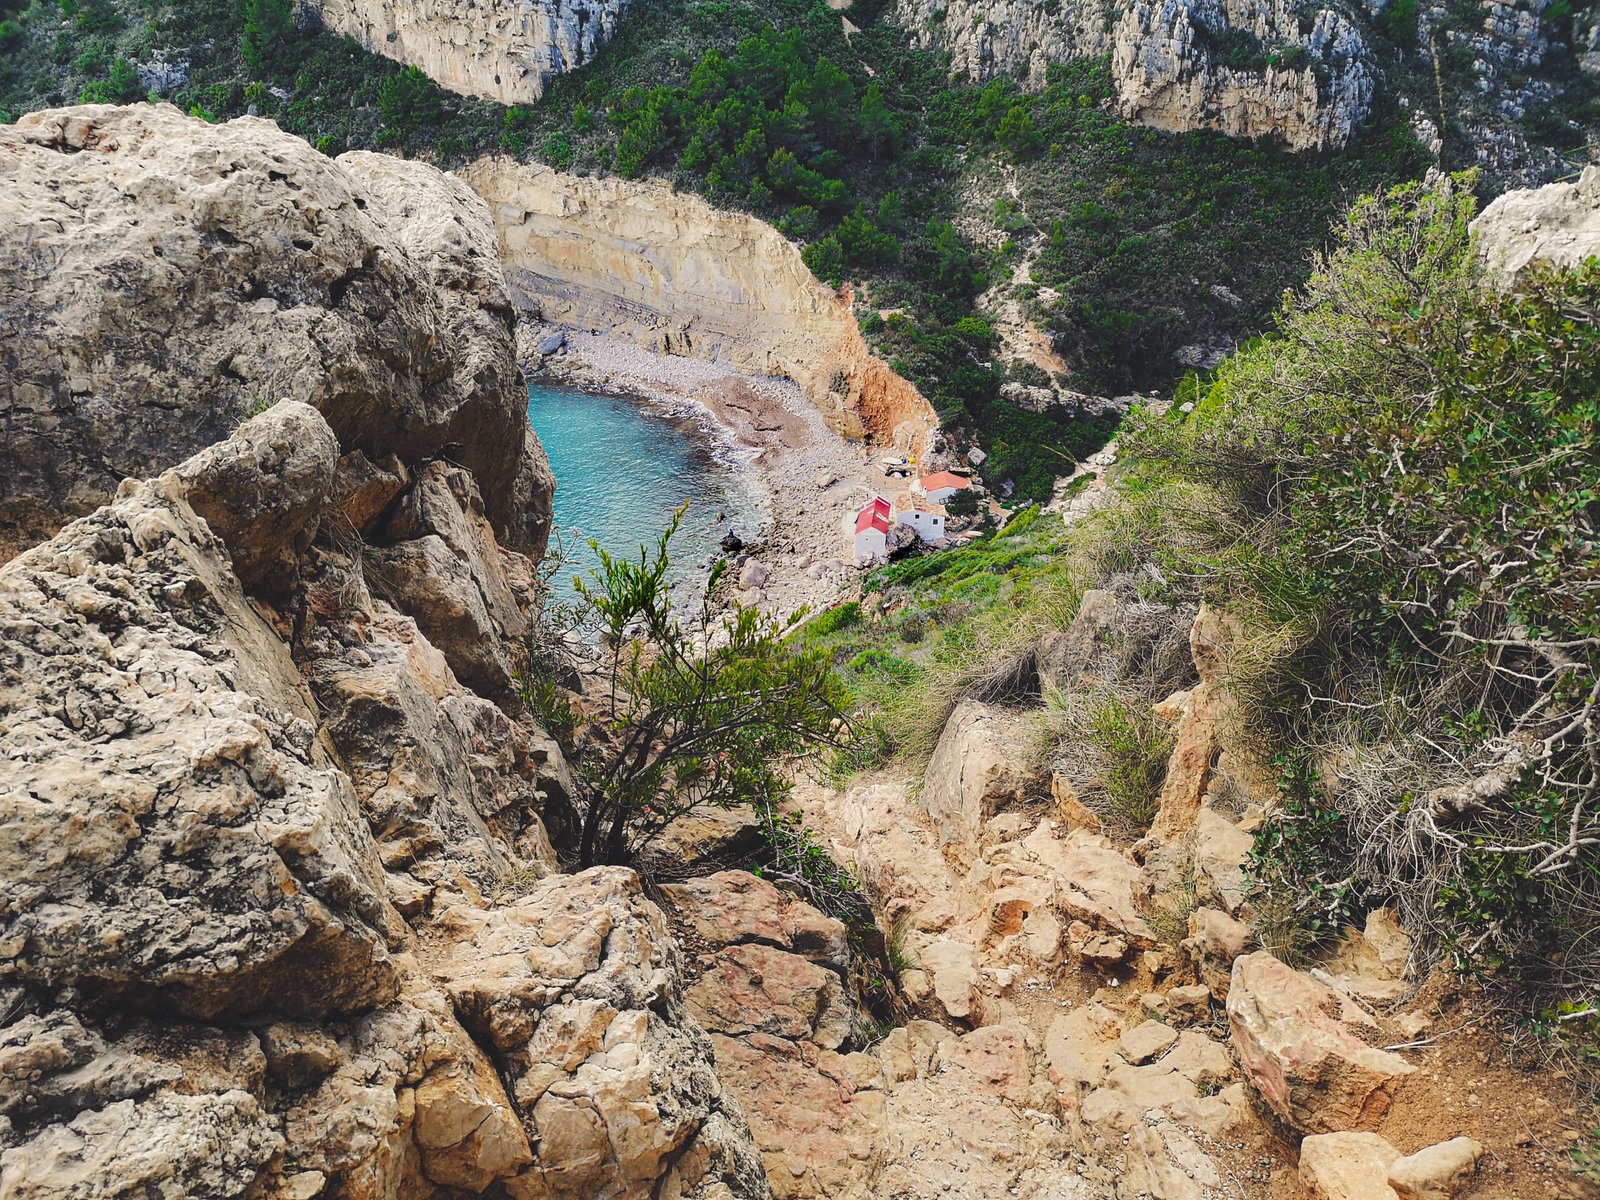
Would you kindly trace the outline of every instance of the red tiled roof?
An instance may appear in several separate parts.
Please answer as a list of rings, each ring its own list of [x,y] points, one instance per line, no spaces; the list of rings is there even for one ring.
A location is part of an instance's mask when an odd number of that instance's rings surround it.
[[[855,528],[857,534],[864,532],[870,528],[875,528],[887,535],[890,523],[891,507],[888,501],[881,497],[876,497],[871,503],[863,507],[859,512]]]
[[[947,471],[942,471],[922,477],[920,482],[924,491],[935,490],[946,488],[965,489],[971,486],[971,480]]]

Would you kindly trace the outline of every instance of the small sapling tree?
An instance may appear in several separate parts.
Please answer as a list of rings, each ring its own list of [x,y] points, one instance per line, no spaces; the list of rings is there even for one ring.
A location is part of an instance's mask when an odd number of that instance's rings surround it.
[[[844,697],[826,653],[786,644],[780,622],[749,607],[728,616],[714,614],[708,598],[689,621],[681,620],[671,604],[668,548],[684,514],[680,508],[652,551],[641,548],[637,560],[615,557],[596,547],[601,564],[575,585],[603,650],[602,675],[608,694],[606,725],[580,765],[586,793],[578,844],[580,866],[629,863],[672,822],[698,808],[728,808],[769,798],[785,789],[785,767],[799,757],[839,743],[846,728],[841,712]],[[725,564],[718,564],[711,581],[713,588]]]

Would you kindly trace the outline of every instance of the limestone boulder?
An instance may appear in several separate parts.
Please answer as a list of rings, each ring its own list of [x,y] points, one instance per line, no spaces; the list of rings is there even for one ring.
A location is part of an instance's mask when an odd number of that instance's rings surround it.
[[[1367,1132],[1336,1132],[1309,1136],[1301,1141],[1299,1171],[1300,1177],[1313,1200],[1393,1200],[1395,1194],[1387,1182],[1389,1166],[1400,1156],[1394,1146],[1378,1134]]]
[[[284,1150],[285,1142],[254,1097],[245,1091],[232,1090],[218,1094],[189,1095],[169,1093],[143,1100],[121,1100],[101,1108],[81,1112],[68,1123],[49,1125],[32,1137],[0,1151],[0,1174],[6,1196],[18,1200],[59,1200],[63,1197],[214,1197],[220,1200],[257,1195],[256,1186],[269,1161]]]
[[[1308,976],[1291,969],[1266,952],[1255,952],[1236,959],[1226,1006],[1234,1042],[1248,1079],[1271,1110],[1289,1125],[1305,1133],[1337,1133],[1372,1130],[1383,1117],[1400,1082],[1415,1069],[1397,1055],[1370,1046],[1353,1031],[1353,1021],[1363,1016],[1333,991]]]
[[[248,591],[281,594],[294,586],[298,558],[308,545],[329,498],[338,459],[338,444],[325,420],[309,405],[289,400],[245,422],[232,436],[201,451],[173,471],[186,500],[228,547],[233,571]]]
[[[1487,1151],[1482,1144],[1468,1137],[1458,1137],[1422,1149],[1412,1154],[1395,1158],[1388,1164],[1387,1183],[1399,1200],[1447,1200],[1468,1190],[1479,1162]]]
[[[310,404],[324,414],[343,451],[416,465],[445,449],[476,479],[495,529],[512,548],[543,548],[552,481],[526,417],[526,398],[514,356],[511,306],[487,209],[468,189],[431,167],[377,154],[335,162],[267,121],[247,117],[214,126],[163,104],[126,106],[90,105],[31,113],[0,134],[0,172],[9,181],[0,221],[0,359],[0,412],[9,434],[0,450],[0,540],[16,549],[106,502],[122,478],[152,475],[227,437],[253,409],[287,398]]]
[[[971,852],[982,836],[986,822],[1005,806],[1022,800],[1031,781],[1020,760],[1019,748],[1023,736],[1017,716],[1004,709],[967,699],[951,713],[925,771],[920,799],[934,825],[942,844],[959,855]]]
[[[1195,825],[1192,849],[1193,878],[1197,898],[1203,903],[1216,906],[1231,916],[1238,917],[1245,905],[1249,887],[1247,867],[1254,844],[1254,834],[1238,826],[1209,805],[1201,809]]]
[[[1089,670],[1096,657],[1108,650],[1124,612],[1124,607],[1113,590],[1091,589],[1084,593],[1072,622],[1066,630],[1044,635],[1037,649],[1037,664],[1042,686],[1066,694],[1077,688],[1083,674]]]
[[[849,960],[844,923],[826,916],[812,906],[745,871],[726,871],[682,883],[662,885],[662,893],[675,914],[688,923],[694,937],[717,949],[750,942],[767,944],[843,970]]]
[[[724,948],[708,960],[698,981],[685,993],[689,1010],[704,1027],[729,1035],[741,1035],[759,1031],[793,1040],[805,1040],[828,1049],[838,1049],[850,1034],[851,1024],[847,997],[838,974],[803,958],[770,946],[751,943]]]
[[[493,910],[458,904],[436,920],[427,965],[464,1025],[491,1054],[534,1145],[534,1162],[504,1185],[513,1197],[623,1197],[652,1192],[689,1195],[720,1181],[736,1195],[766,1196],[767,1188],[742,1115],[722,1088],[705,1035],[682,1008],[678,955],[660,911],[643,898],[636,875],[620,868],[595,868],[577,875],[547,877],[516,902]]]
[[[1194,965],[1201,981],[1218,1001],[1226,1001],[1231,986],[1234,962],[1255,944],[1255,935],[1251,928],[1218,909],[1200,907],[1190,914],[1188,925],[1189,936],[1180,943],[1180,947]]]
[[[499,707],[459,686],[444,659],[421,634],[414,622],[378,603],[364,624],[365,640],[317,658],[309,676],[328,734],[340,752],[390,878],[403,871],[429,891],[453,888],[463,874],[485,892],[516,862],[549,871],[555,862],[541,816],[571,801],[573,784],[558,747],[510,720]]]
[[[383,528],[392,545],[382,551],[377,576],[396,604],[416,620],[422,633],[443,653],[460,681],[490,697],[507,698],[516,688],[520,643],[531,627],[530,611],[535,598],[514,584],[531,584],[531,567],[523,557],[500,549],[471,475],[446,462],[433,462],[419,471]]]
[[[1508,287],[1524,269],[1538,260],[1560,267],[1574,267],[1600,252],[1600,167],[1589,166],[1572,182],[1551,183],[1539,188],[1508,191],[1492,201],[1471,224],[1479,256],[1493,277]]]
[[[0,873],[9,883],[0,898],[0,986],[74,990],[81,1002],[210,1019],[267,1011],[298,1017],[357,1011],[393,997],[398,975],[389,950],[404,929],[386,900],[380,866],[351,785],[316,732],[316,709],[285,646],[245,597],[218,540],[169,479],[123,486],[115,502],[0,569],[0,718],[8,759],[0,781]]]

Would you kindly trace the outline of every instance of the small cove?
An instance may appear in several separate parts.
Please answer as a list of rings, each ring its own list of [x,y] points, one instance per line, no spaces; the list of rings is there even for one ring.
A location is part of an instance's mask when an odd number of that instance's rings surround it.
[[[757,534],[764,518],[757,488],[740,467],[740,456],[711,425],[709,415],[666,410],[640,398],[603,394],[537,379],[529,384],[529,418],[546,451],[557,482],[552,549],[558,537],[568,560],[554,584],[559,601],[573,598],[572,578],[597,566],[599,559],[587,543],[593,539],[615,556],[637,555],[641,546],[652,547],[680,504],[689,506],[672,545],[674,599],[680,606],[697,601],[705,583],[706,567],[729,526],[746,538]]]

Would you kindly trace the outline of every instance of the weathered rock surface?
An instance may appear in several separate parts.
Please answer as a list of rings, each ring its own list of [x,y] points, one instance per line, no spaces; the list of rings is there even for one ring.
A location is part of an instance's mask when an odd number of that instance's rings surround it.
[[[1467,1189],[1479,1162],[1487,1152],[1483,1145],[1468,1137],[1458,1137],[1422,1149],[1412,1154],[1396,1158],[1388,1164],[1387,1183],[1400,1200],[1448,1200]]]
[[[176,475],[188,504],[228,547],[234,574],[251,592],[283,594],[295,585],[299,555],[308,547],[333,486],[339,448],[325,420],[306,404],[290,401],[246,422],[227,440],[210,446],[177,468]]]
[[[676,951],[659,910],[644,900],[635,874],[618,868],[596,868],[578,875],[550,877],[513,904],[488,910],[464,904],[447,911],[434,926],[429,968],[469,1030],[490,1049],[511,1086],[510,1094],[537,1146],[534,1162],[505,1185],[513,1197],[624,1197],[652,1192],[693,1196],[722,1178],[737,1196],[761,1196],[767,1192],[738,1105],[727,1103],[703,1034],[682,1016]]]
[[[182,497],[181,472],[154,482],[127,485],[115,502],[0,570],[0,700],[7,766],[0,784],[0,872],[9,882],[0,903],[0,986],[72,990],[88,1002],[209,1019],[291,1008],[298,1016],[348,1012],[389,1000],[398,986],[389,947],[402,928],[385,898],[381,870],[350,784],[317,734],[317,714],[290,656],[226,568],[223,547]]]
[[[422,4],[397,0],[313,0],[324,24],[334,32],[355,38],[367,49],[420,69],[448,90],[510,104],[539,100],[551,79],[586,63],[611,36],[628,0],[429,0]]]
[[[1303,1139],[1300,1148],[1300,1176],[1313,1200],[1390,1200],[1394,1194],[1387,1184],[1388,1167],[1399,1156],[1397,1150],[1384,1138],[1374,1133],[1335,1132],[1315,1135]]]
[[[970,700],[961,702],[950,716],[924,772],[924,783],[920,798],[936,828],[941,845],[967,853],[983,839],[986,824],[1002,807],[1022,801],[1030,780],[1021,760],[1020,743],[1026,735],[1018,715],[1001,708]]]
[[[151,475],[228,436],[251,410],[286,397],[311,404],[325,415],[342,451],[417,465],[449,445],[476,481],[496,530],[511,548],[543,548],[552,480],[527,418],[511,335],[512,311],[485,207],[467,188],[430,167],[380,155],[353,154],[336,163],[267,122],[248,117],[214,126],[159,104],[123,108],[95,105],[33,113],[0,130],[0,173],[8,182],[0,228],[0,412],[9,433],[0,449],[0,553],[14,551],[105,502],[123,477]]]
[[[1600,253],[1600,167],[1586,167],[1576,181],[1505,193],[1489,204],[1472,224],[1479,255],[1493,277],[1509,286],[1520,272],[1537,260],[1571,268]]]
[[[631,871],[556,875],[540,812],[571,800],[572,781],[556,747],[465,688],[413,620],[368,591],[363,562],[310,532],[339,519],[335,436],[316,409],[293,402],[272,407],[230,438],[152,481],[124,483],[113,502],[0,568],[0,728],[7,764],[0,787],[0,1105],[0,1192],[27,1197],[442,1197],[489,1191],[519,1199],[663,1195],[725,1199],[768,1195],[750,1133],[716,1077],[710,1044],[685,1010],[676,949]],[[426,467],[395,495],[397,528],[463,538],[461,561],[506,588],[516,563],[499,560],[470,475]],[[229,562],[255,562],[296,619],[250,601]]]
[[[1371,110],[1377,74],[1360,28],[1333,7],[1304,11],[1281,0],[1136,0],[1117,22],[1111,61],[1120,108],[1128,117],[1161,129],[1176,131],[1209,128],[1236,137],[1277,139],[1298,150],[1337,147],[1348,143]],[[1242,68],[1230,65],[1222,46],[1231,42],[1258,46],[1262,65]]]
[[[537,165],[490,157],[469,165],[461,176],[489,203],[513,295],[521,308],[553,324],[601,331],[657,350],[722,362],[752,373],[784,375],[794,380],[835,429],[853,437],[865,434],[918,454],[939,423],[928,403],[913,386],[870,353],[847,303],[815,280],[792,244],[769,225],[747,215],[717,210],[696,196],[671,191],[665,184],[568,175]]]
[[[1240,957],[1235,963],[1226,1006],[1236,1048],[1248,1078],[1270,1108],[1290,1126],[1310,1134],[1373,1130],[1384,1114],[1401,1080],[1415,1069],[1395,1054],[1371,1047],[1353,1032],[1352,1023],[1368,1023],[1372,1019],[1324,985],[1282,964],[1269,953],[1259,952]]]
[[[951,52],[955,69],[975,80],[1013,72],[1042,87],[1050,62],[1110,54],[1119,107],[1129,118],[1167,130],[1214,129],[1235,136],[1277,138],[1297,150],[1345,145],[1365,119],[1373,101],[1376,72],[1361,29],[1339,10],[1324,7],[1302,12],[1279,0],[1139,0],[1121,11],[1083,2],[1044,3],[1039,0],[1007,0],[999,4],[967,0],[899,0],[896,13],[920,45],[940,45]],[[1237,66],[1241,42],[1258,48],[1260,65]]]

